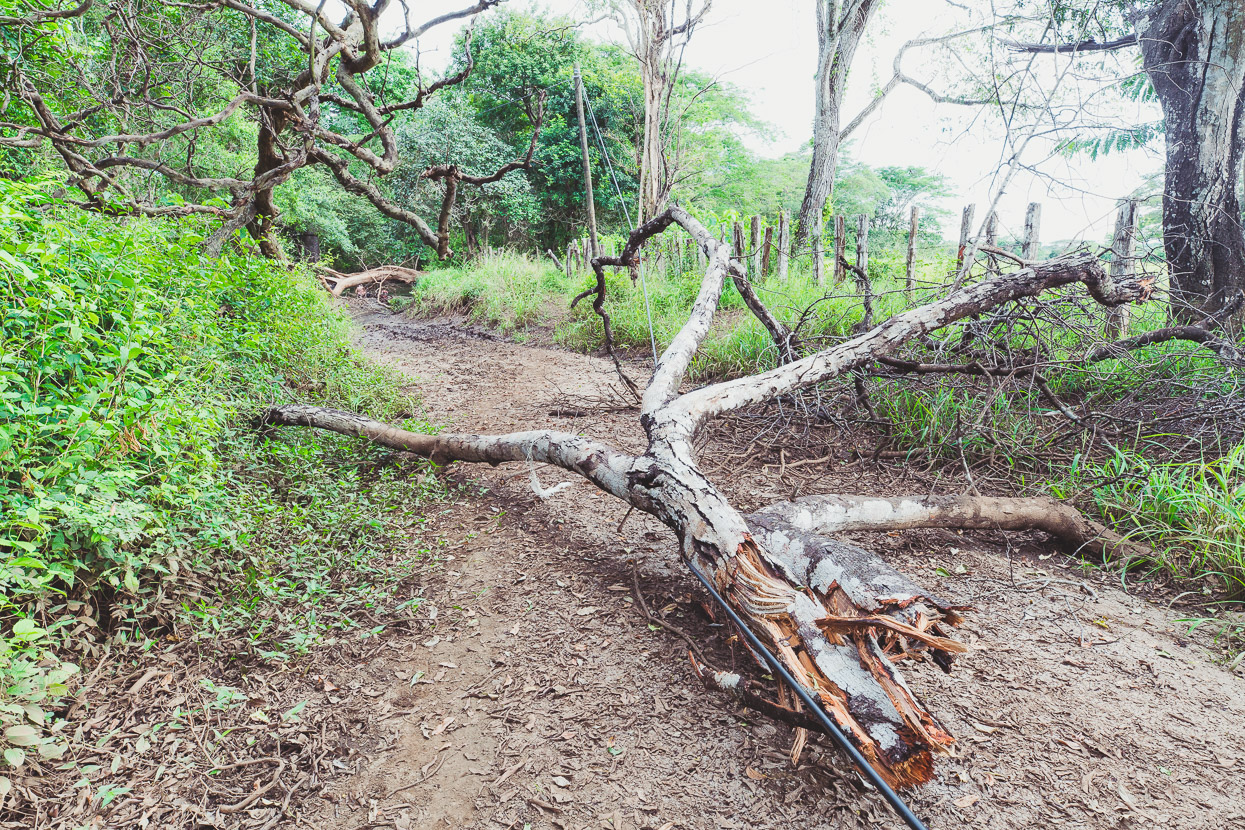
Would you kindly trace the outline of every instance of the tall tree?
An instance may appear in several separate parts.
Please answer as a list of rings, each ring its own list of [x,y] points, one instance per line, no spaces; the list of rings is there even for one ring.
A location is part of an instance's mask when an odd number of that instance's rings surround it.
[[[639,163],[640,176],[639,223],[658,214],[669,195],[674,177],[669,167],[668,145],[672,136],[671,99],[682,65],[683,52],[694,31],[710,9],[712,0],[704,0],[698,5],[691,0],[685,0],[680,11],[678,3],[667,0],[612,0],[610,9],[626,35],[630,50],[638,62],[644,91],[644,111]]]
[[[869,21],[879,4],[876,0],[816,0],[818,45],[813,150],[804,198],[799,213],[795,243],[797,248],[807,245],[810,236],[819,225],[818,221],[831,194],[839,155],[843,99],[848,73]]]
[[[1195,322],[1235,306],[1236,297],[1245,291],[1245,234],[1242,230],[1239,188],[1244,143],[1241,126],[1245,108],[1245,6],[1237,0],[1159,0],[1141,8],[1121,0],[1113,3],[1063,2],[1054,6],[1055,20],[1093,21],[1099,30],[1119,37],[1102,41],[1089,39],[1068,43],[1015,44],[1021,51],[1076,56],[1140,46],[1143,67],[1163,110],[1166,156],[1163,214],[1164,248],[1170,273],[1172,317],[1183,322]]]

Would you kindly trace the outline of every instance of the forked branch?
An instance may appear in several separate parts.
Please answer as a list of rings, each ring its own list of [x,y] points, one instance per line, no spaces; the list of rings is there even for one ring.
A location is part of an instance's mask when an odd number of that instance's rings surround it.
[[[826,533],[850,527],[962,526],[1045,529],[1069,545],[1118,544],[1118,539],[1050,502],[1031,506],[1000,501],[903,500],[885,503],[890,513],[869,524],[866,513],[878,510],[879,501],[842,497],[780,505],[743,517],[697,466],[692,443],[697,430],[709,417],[838,377],[924,333],[1005,302],[1080,282],[1099,300],[1112,305],[1146,297],[1149,287],[1139,282],[1112,284],[1095,257],[1085,254],[1041,264],[957,290],[943,300],[897,315],[848,341],[767,372],[678,394],[690,360],[708,332],[730,265],[725,247],[705,244],[711,259],[689,318],[662,355],[643,397],[641,423],[649,438],[645,452],[632,456],[580,437],[542,430],[493,436],[414,434],[346,413],[299,406],[273,408],[265,417],[265,423],[322,427],[445,461],[455,460],[493,462],[541,460],[580,474],[603,490],[658,518],[677,534],[684,556],[695,561],[806,692],[819,702],[889,784],[906,787],[931,780],[934,755],[949,752],[955,740],[897,675],[896,660],[930,660],[945,669],[963,647],[948,637],[963,608],[931,595],[868,551],[835,540]],[[634,232],[619,258],[600,258],[594,263],[600,287],[602,265],[632,266],[642,241],[676,222],[695,237],[699,226],[676,207]]]

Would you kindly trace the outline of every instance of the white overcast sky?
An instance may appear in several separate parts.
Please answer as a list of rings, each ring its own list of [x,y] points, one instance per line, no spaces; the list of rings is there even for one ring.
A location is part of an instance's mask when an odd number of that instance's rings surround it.
[[[771,156],[794,150],[811,140],[817,41],[812,0],[716,0],[704,24],[695,34],[685,56],[687,64],[735,84],[750,96],[754,113],[777,128],[777,138],[753,149]],[[1002,135],[964,107],[934,104],[919,91],[903,85],[852,137],[852,157],[871,165],[917,165],[947,175],[958,194],[943,204],[957,216],[964,203],[976,202],[979,223],[991,197],[991,187],[1003,153]],[[1099,241],[1113,225],[1116,200],[1129,194],[1150,174],[1161,168],[1154,150],[1110,155],[1093,163],[1083,156],[1044,162],[1040,175],[1020,172],[999,204],[1002,235],[1019,230],[1028,201],[1043,203],[1043,240],[1086,238]],[[899,46],[908,40],[957,30],[956,10],[940,0],[885,0],[855,61],[849,83],[844,123],[870,99],[873,91],[890,77],[892,59]],[[450,39],[458,27],[451,24],[427,34],[419,45],[429,65],[448,57]],[[585,0],[548,0],[539,6],[580,19],[595,17]],[[919,54],[911,53],[904,70],[924,80],[932,75]],[[434,0],[419,5],[428,16],[462,5],[463,0]],[[591,26],[587,36],[602,40],[619,40],[612,23]],[[528,8],[526,0],[510,1],[515,7]],[[1043,152],[1035,152],[1024,161],[1038,161]]]

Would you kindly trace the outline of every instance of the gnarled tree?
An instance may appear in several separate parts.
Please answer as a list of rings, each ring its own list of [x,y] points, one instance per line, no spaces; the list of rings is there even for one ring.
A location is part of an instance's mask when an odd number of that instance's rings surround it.
[[[928,593],[868,551],[836,540],[830,534],[847,529],[931,526],[1034,528],[1050,531],[1069,549],[1121,545],[1123,541],[1062,505],[1005,499],[870,499],[818,496],[772,505],[751,515],[741,514],[699,467],[693,445],[698,431],[712,419],[745,407],[799,394],[894,353],[908,341],[1005,303],[1067,286],[1083,285],[1097,301],[1110,306],[1143,299],[1149,289],[1139,282],[1113,283],[1094,254],[1080,253],[957,289],[941,300],[896,315],[843,342],[761,373],[679,392],[691,361],[709,331],[727,278],[740,279],[731,270],[730,251],[684,210],[673,206],[634,231],[619,257],[594,261],[598,275],[604,267],[634,267],[643,242],[676,223],[697,240],[709,262],[687,321],[661,356],[641,396],[639,420],[648,440],[644,452],[629,454],[595,440],[544,429],[494,435],[412,433],[349,413],[301,405],[278,406],[265,414],[267,424],[317,427],[360,437],[439,461],[548,463],[579,474],[604,491],[659,519],[677,535],[682,555],[711,577],[719,590],[888,782],[905,787],[931,780],[935,755],[948,751],[955,740],[899,677],[896,660],[929,658],[945,668],[964,647],[946,636],[963,610]],[[771,705],[767,710],[805,726],[808,718]]]
[[[344,11],[309,0],[207,0],[195,4],[163,0],[141,6],[121,0],[90,0],[79,6],[32,11],[28,16],[0,18],[0,25],[22,44],[0,69],[17,99],[0,125],[0,145],[28,150],[50,146],[64,167],[83,207],[107,212],[158,215],[204,214],[223,220],[207,247],[215,250],[233,232],[246,226],[268,256],[282,256],[275,232],[274,190],[302,166],[322,164],[345,191],[366,198],[385,216],[406,223],[443,258],[450,255],[448,227],[459,183],[486,183],[531,166],[542,109],[538,94],[530,101],[534,135],[525,155],[493,172],[472,175],[451,163],[431,167],[424,176],[445,183],[437,227],[387,196],[377,181],[394,171],[400,162],[395,120],[419,108],[439,90],[461,83],[472,69],[469,35],[465,40],[465,58],[453,72],[432,81],[424,78],[410,48],[432,28],[486,11],[502,0],[483,0],[419,23],[411,4],[402,3],[396,31],[388,19],[391,0],[347,0]],[[236,152],[237,134],[254,126],[254,152]]]

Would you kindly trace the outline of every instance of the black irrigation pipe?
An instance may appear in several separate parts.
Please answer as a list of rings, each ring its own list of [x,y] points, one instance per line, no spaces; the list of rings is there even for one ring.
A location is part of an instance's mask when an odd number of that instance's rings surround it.
[[[753,649],[760,653],[770,665],[821,723],[836,745],[846,752],[858,768],[882,795],[892,808],[912,830],[929,830],[926,826],[912,811],[903,800],[882,778],[825,712],[821,705],[813,700],[810,694],[795,679],[781,662],[767,649],[735,610],[728,604],[706,576],[688,557],[684,556],[684,561],[738,628]]]

